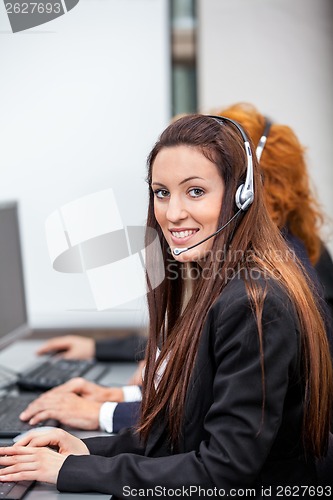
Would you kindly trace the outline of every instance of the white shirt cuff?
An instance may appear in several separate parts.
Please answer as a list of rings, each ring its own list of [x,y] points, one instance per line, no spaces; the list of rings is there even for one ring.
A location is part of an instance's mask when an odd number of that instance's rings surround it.
[[[122,388],[124,396],[124,402],[132,402],[141,401],[142,399],[142,394],[140,389],[139,386],[135,385],[130,385],[126,386],[123,386]]]
[[[112,402],[107,402],[103,403],[100,409],[99,416],[99,423],[100,429],[105,431],[109,433],[113,433],[113,415],[118,403]]]

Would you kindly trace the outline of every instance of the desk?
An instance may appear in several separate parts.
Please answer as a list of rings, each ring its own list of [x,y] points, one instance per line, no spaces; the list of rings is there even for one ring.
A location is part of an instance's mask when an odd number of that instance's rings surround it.
[[[27,494],[24,498],[24,500],[83,500],[110,500],[110,495],[107,495],[99,493],[60,493],[55,487],[55,486],[44,483],[37,483]]]
[[[0,352],[0,361],[3,366],[15,366],[18,371],[29,364],[33,363],[36,358],[35,352],[38,346],[42,344],[44,340],[32,340],[18,341]],[[60,493],[55,486],[44,483],[37,483],[27,494],[24,500],[78,500],[82,499],[89,500],[103,500],[110,499],[110,495],[106,495],[98,493]],[[100,382],[106,385],[113,384],[122,385],[126,383],[136,368],[136,363],[129,363],[110,363],[111,370],[103,376]],[[70,432],[80,438],[92,437],[105,435],[109,436],[108,434],[97,431],[73,431],[71,428]],[[12,363],[15,358],[15,364]]]

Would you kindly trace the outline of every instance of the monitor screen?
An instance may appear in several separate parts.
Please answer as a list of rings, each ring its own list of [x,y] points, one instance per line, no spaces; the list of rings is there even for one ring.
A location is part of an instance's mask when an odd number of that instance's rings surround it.
[[[10,202],[6,203],[0,203],[0,348],[27,332],[27,316],[25,298],[24,282],[20,240],[17,203],[15,202]]]

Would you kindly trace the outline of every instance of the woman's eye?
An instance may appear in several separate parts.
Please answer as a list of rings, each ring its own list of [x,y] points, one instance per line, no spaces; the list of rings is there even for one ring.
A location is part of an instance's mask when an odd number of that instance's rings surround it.
[[[194,188],[189,191],[190,196],[194,198],[197,198],[203,195],[204,194],[204,190],[200,188]]]
[[[155,190],[154,193],[157,198],[161,199],[165,198],[169,196],[169,192],[167,190],[163,189],[157,189],[159,190]]]

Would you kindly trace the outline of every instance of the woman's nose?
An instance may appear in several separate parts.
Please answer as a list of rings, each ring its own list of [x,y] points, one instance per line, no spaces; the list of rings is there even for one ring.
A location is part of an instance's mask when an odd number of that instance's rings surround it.
[[[187,217],[187,213],[185,205],[181,200],[180,197],[176,196],[172,197],[172,195],[169,200],[168,206],[166,214],[167,218],[169,221],[174,223]]]

